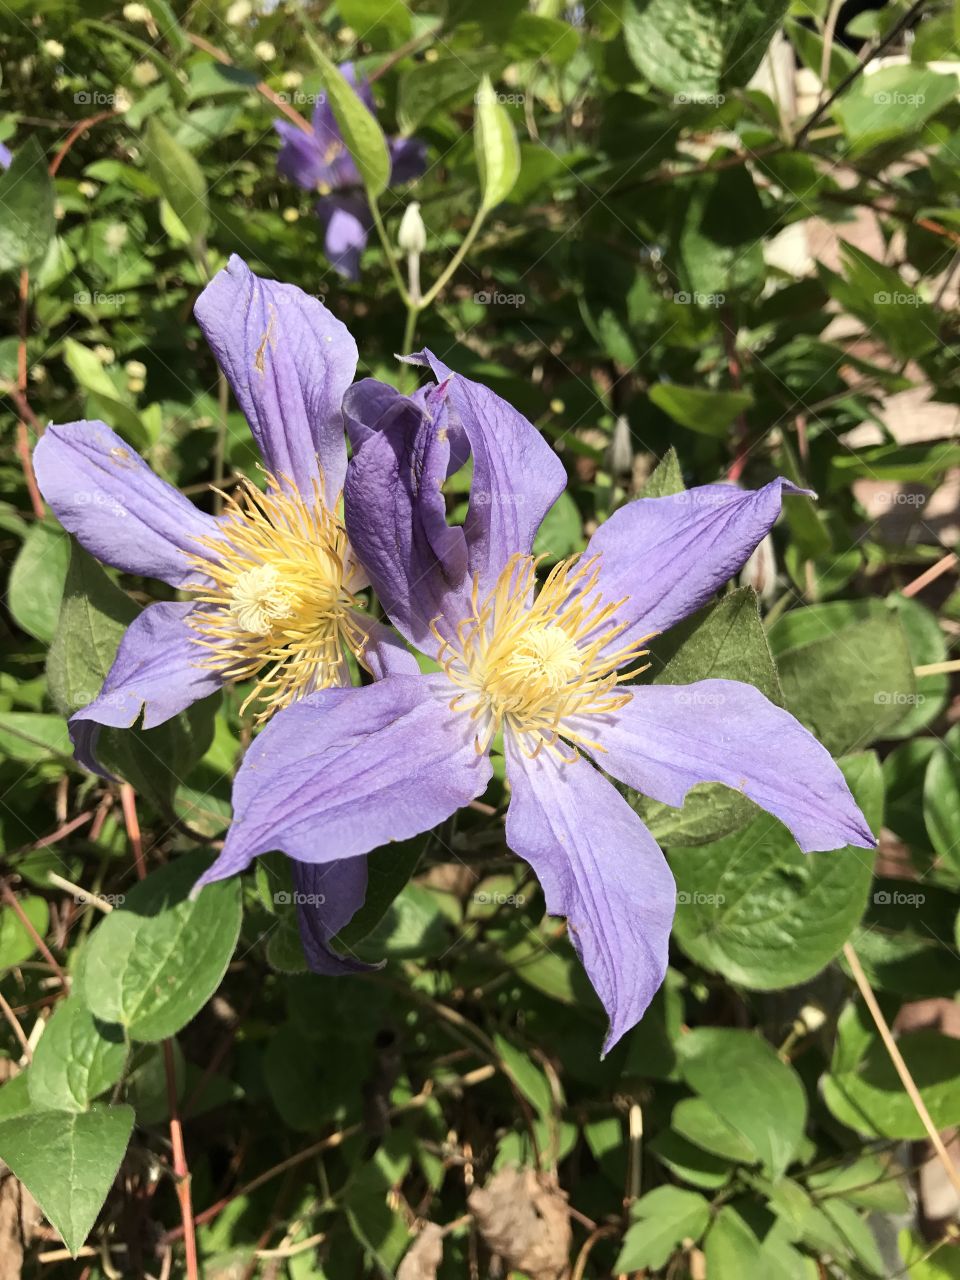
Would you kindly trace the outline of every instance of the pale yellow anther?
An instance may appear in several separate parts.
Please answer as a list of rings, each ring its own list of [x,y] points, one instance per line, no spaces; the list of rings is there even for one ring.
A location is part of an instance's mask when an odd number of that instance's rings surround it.
[[[648,635],[620,647],[614,643],[628,625],[615,619],[625,600],[605,602],[597,590],[600,569],[597,559],[570,558],[556,565],[536,592],[536,559],[518,555],[510,559],[490,594],[481,601],[476,578],[471,596],[471,615],[459,624],[455,639],[442,637],[434,620],[433,630],[440,643],[438,658],[451,682],[460,690],[450,704],[451,710],[467,712],[477,724],[476,749],[484,752],[500,729],[511,732],[524,752],[534,758],[545,746],[567,761],[578,759],[577,747],[603,748],[581,732],[585,717],[609,714],[625,705],[633,694],[617,686],[646,667],[621,672],[621,668],[644,655]]]
[[[218,536],[200,540],[203,551],[189,557],[203,580],[191,586],[201,606],[188,617],[198,645],[207,651],[202,665],[219,671],[228,683],[251,679],[255,683],[241,710],[256,700],[260,705],[258,721],[314,690],[348,683],[347,650],[361,658],[367,634],[354,611],[357,574],[343,526],[323,502],[321,482],[315,483],[310,500],[269,475],[266,493],[243,481],[237,497],[227,498],[225,515]]]

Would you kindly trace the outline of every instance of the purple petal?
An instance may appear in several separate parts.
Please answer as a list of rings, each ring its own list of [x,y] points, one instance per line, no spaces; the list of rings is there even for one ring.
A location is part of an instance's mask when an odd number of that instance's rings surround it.
[[[386,430],[401,419],[407,423],[405,430],[416,431],[424,417],[433,422],[437,429],[446,431],[450,442],[449,475],[462,467],[469,456],[469,445],[462,431],[450,424],[443,390],[435,385],[420,388],[410,396],[404,396],[395,388],[374,378],[364,378],[353,384],[344,395],[343,410],[346,429],[355,453],[376,432]]]
[[[569,936],[611,1020],[604,1053],[639,1021],[664,978],[668,961],[668,945],[675,904],[675,887],[672,873],[652,836],[620,794],[584,758],[567,765],[546,749],[534,760],[527,759],[507,733],[504,743],[512,795],[506,823],[506,839],[511,848],[532,866],[544,890],[548,913],[567,917]]]
[[[364,628],[368,636],[368,641],[363,650],[363,664],[377,680],[393,675],[418,675],[420,671],[418,661],[392,629],[356,611],[353,616],[355,622]]]
[[[100,726],[131,728],[143,712],[143,729],[152,728],[175,716],[195,702],[220,690],[223,684],[215,672],[200,665],[206,652],[195,642],[196,632],[187,624],[187,617],[195,607],[191,602],[150,604],[130,625],[122,638],[114,661],[98,696],[70,718],[69,727],[78,760],[93,772],[102,772],[94,754]]]
[[[317,213],[324,230],[324,250],[331,264],[343,277],[355,282],[360,276],[360,256],[367,243],[370,214],[364,196],[347,194],[326,196],[316,204]]]
[[[341,410],[343,395],[353,378],[357,362],[357,346],[344,325],[317,300],[293,285],[259,279],[236,254],[199,296],[194,311],[206,338],[228,378],[269,470],[278,477],[287,477],[301,493],[310,496],[320,466],[324,474],[326,500],[332,505],[342,489],[347,462]]]
[[[398,412],[379,430],[371,434],[352,459],[345,486],[345,522],[350,542],[377,592],[380,603],[402,634],[424,652],[436,652],[436,643],[429,626],[437,618],[450,634],[470,607],[466,544],[462,530],[447,525],[445,503],[441,487],[449,469],[450,438],[423,414]]]
[[[662,632],[704,604],[718,588],[736,574],[779,516],[783,493],[807,492],[780,478],[755,491],[745,491],[729,484],[708,485],[663,498],[638,498],[618,510],[593,535],[584,554],[601,555],[599,589],[607,602],[629,597],[617,614],[617,621],[630,624],[614,643],[618,647],[648,634]]]
[[[96,558],[128,573],[159,578],[176,588],[197,578],[186,557],[202,551],[198,539],[216,537],[219,528],[214,518],[200,511],[173,487],[158,477],[125,441],[99,420],[50,425],[34,449],[34,465],[39,487],[61,524]]]
[[[12,153],[8,147],[4,144],[0,142],[0,169],[6,170],[10,167],[13,158]]]
[[[308,134],[291,122],[284,120],[274,121],[274,127],[284,142],[277,154],[277,168],[282,175],[305,190],[314,191],[323,183],[330,185],[330,167],[325,161],[315,132]]]
[[[367,857],[359,856],[318,864],[310,864],[292,860],[292,872],[300,935],[309,967],[316,973],[331,976],[376,969],[382,966],[340,954],[330,946],[331,939],[346,926],[365,901],[367,882]]]
[[[566,473],[559,458],[532,424],[489,388],[453,373],[426,350],[422,354],[441,385],[453,430],[462,429],[469,442],[474,468],[468,512],[463,527],[468,546],[468,571],[479,576],[481,596],[494,586],[497,577],[512,555],[529,553],[542,520],[566,485]]]
[[[877,844],[841,773],[826,749],[789,713],[773,704],[754,686],[729,680],[706,680],[687,685],[651,685],[632,687],[633,699],[615,715],[582,728],[606,749],[597,759],[605,770],[631,787],[663,803],[680,807],[689,788],[700,782],[721,782],[741,792],[787,825],[803,851],[839,849],[849,844],[872,849]]]
[[[417,138],[397,137],[388,142],[392,167],[390,181],[391,185],[398,185],[420,177],[426,169],[426,144]]]
[[[475,752],[470,718],[449,712],[449,685],[445,676],[392,676],[363,688],[321,690],[279,712],[251,744],[234,784],[234,819],[221,854],[196,887],[243,871],[258,854],[277,849],[300,861],[319,864],[367,853],[390,841],[407,839],[434,826],[484,790],[491,775],[489,760]]]

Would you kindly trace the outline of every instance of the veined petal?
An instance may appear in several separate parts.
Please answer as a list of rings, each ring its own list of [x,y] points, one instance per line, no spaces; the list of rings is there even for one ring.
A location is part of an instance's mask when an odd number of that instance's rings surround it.
[[[614,643],[619,647],[652,632],[662,632],[703,605],[718,588],[736,574],[779,516],[783,494],[804,492],[788,481],[779,478],[754,492],[723,484],[708,485],[663,498],[638,498],[616,511],[591,537],[585,556],[601,555],[598,588],[606,602],[628,597],[627,603],[617,612],[617,621],[630,624]]]
[[[420,667],[416,658],[392,629],[358,612],[353,612],[354,621],[367,633],[368,640],[363,650],[363,663],[377,681],[391,675],[420,675]]]
[[[569,936],[611,1020],[603,1051],[607,1051],[640,1019],[664,978],[668,960],[668,943],[675,906],[674,877],[653,837],[619,793],[585,759],[566,765],[547,749],[531,760],[518,749],[510,734],[505,734],[505,749],[512,796],[506,823],[507,842],[516,853],[531,864],[543,888],[548,913],[567,917]]]
[[[228,378],[270,472],[293,483],[308,498],[322,468],[327,504],[333,506],[342,488],[347,463],[341,407],[344,392],[353,379],[357,361],[357,346],[345,326],[318,301],[293,285],[260,279],[235,254],[198,297],[194,312],[206,338]]]
[[[61,524],[97,559],[129,573],[158,578],[176,587],[196,579],[196,572],[186,558],[200,550],[199,539],[217,537],[218,526],[213,517],[200,511],[176,489],[158,477],[127,443],[101,421],[81,421],[48,426],[34,451],[34,464],[38,485]]]
[[[487,387],[453,373],[427,349],[413,359],[427,363],[440,383],[452,428],[465,433],[473,459],[473,475],[468,512],[462,529],[467,542],[469,574],[478,574],[481,596],[492,588],[511,555],[530,553],[540,523],[566,485],[566,472],[559,458],[536,428],[521,414]]]
[[[330,944],[331,940],[353,917],[365,901],[367,882],[367,859],[364,855],[318,864],[311,864],[291,860],[300,935],[310,970],[320,974],[336,977],[345,973],[367,971],[382,967],[335,951]]]
[[[344,395],[343,410],[346,430],[355,453],[373,435],[403,421],[408,431],[415,432],[426,417],[436,430],[446,432],[450,446],[448,476],[463,466],[469,456],[469,445],[461,430],[453,428],[450,422],[441,388],[435,385],[420,388],[410,396],[405,396],[393,387],[371,377],[355,382]]]
[[[474,751],[471,721],[449,711],[445,676],[392,676],[363,688],[321,690],[279,712],[256,738],[246,755],[233,787],[234,819],[222,852],[196,887],[241,872],[259,854],[277,849],[302,862],[320,864],[367,853],[391,841],[407,839],[434,826],[484,790],[492,773],[488,759]]]
[[[449,467],[450,440],[426,415],[406,413],[401,409],[390,414],[385,426],[369,435],[352,459],[345,486],[345,525],[353,548],[371,579],[383,608],[404,636],[426,653],[437,651],[429,625],[437,617],[450,634],[469,609],[469,584],[464,530],[447,525],[444,495],[441,488]]]
[[[195,642],[196,632],[187,624],[187,617],[196,606],[192,602],[150,604],[130,625],[122,638],[113,664],[98,696],[70,718],[69,729],[78,760],[92,772],[102,772],[94,754],[100,725],[129,729],[143,713],[143,728],[153,728],[178,714],[193,703],[220,690],[223,684],[215,672],[201,665],[204,652]]]
[[[841,773],[826,749],[788,712],[774,705],[754,686],[727,680],[706,680],[687,685],[648,685],[634,687],[631,702],[604,720],[594,719],[583,729],[606,749],[600,760],[604,769],[619,780],[660,802],[679,807],[689,789],[699,782],[720,782],[737,789],[788,826],[803,851],[839,849],[849,844],[872,849],[877,844]]]

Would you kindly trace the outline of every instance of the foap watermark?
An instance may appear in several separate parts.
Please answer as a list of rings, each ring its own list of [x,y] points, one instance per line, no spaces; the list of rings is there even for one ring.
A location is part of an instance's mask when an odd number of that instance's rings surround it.
[[[506,293],[495,290],[491,291],[482,290],[474,293],[473,301],[482,305],[490,305],[520,307],[526,303],[525,295],[521,293]]]
[[[900,707],[921,706],[926,700],[925,695],[920,693],[909,693],[897,690],[882,690],[875,693],[873,701],[875,705]]]
[[[701,307],[719,307],[724,305],[726,301],[726,295],[722,293],[703,293],[699,291],[676,291],[673,295],[673,302],[682,305],[691,305]]]
[[[524,505],[526,497],[521,493],[498,492],[476,489],[472,489],[470,495],[470,502],[476,506],[495,506],[506,507],[513,506],[518,507]]]
[[[887,305],[921,307],[925,302],[922,296],[916,293],[897,291],[878,291],[873,296],[873,302],[878,305]]]
[[[716,107],[721,106],[726,102],[726,96],[720,93],[713,94],[692,92],[681,92],[675,94],[673,100],[676,105],[704,105]]]
[[[73,495],[76,507],[100,507],[115,517],[123,519],[129,515],[128,511],[119,500],[101,491],[79,491]]]
[[[926,100],[926,95],[921,93],[906,93],[902,91],[879,91],[873,95],[873,101],[875,105],[888,106],[922,106]]]
[[[277,92],[276,98],[279,102],[296,107],[313,107],[327,103],[327,96],[324,92],[308,93],[298,89],[297,90]]]
[[[725,895],[717,893],[705,893],[698,891],[678,891],[676,899],[678,906],[694,905],[699,906],[722,906],[725,902]]]
[[[925,504],[930,494],[907,492],[891,492],[887,491],[874,494],[871,501],[878,506],[884,505],[899,506],[914,506],[919,507]]]
[[[95,90],[78,91],[73,94],[73,100],[75,104],[85,106],[108,107],[115,107],[123,103],[124,99],[116,92],[107,92]]]
[[[74,304],[79,306],[83,305],[108,306],[119,308],[125,304],[125,293],[106,293],[99,291],[80,290],[74,294]]]
[[[899,890],[888,891],[880,890],[873,893],[872,900],[875,905],[912,906],[922,906],[925,902],[925,894],[916,892],[907,892]]]
[[[279,891],[273,894],[273,901],[275,905],[316,906],[323,906],[326,901],[325,895],[321,894],[304,893],[296,891]]]
[[[473,900],[477,905],[510,906],[518,907],[525,904],[526,896],[522,893],[506,893],[494,891],[481,891],[476,892],[473,896]]]
[[[126,899],[125,894],[100,894],[78,890],[73,897],[74,903],[79,906],[92,905],[97,906],[103,909],[106,903],[112,908],[123,906]]]
[[[691,687],[679,686],[674,695],[676,701],[681,705],[696,707],[721,706],[727,701],[726,696],[720,693],[694,689]]]

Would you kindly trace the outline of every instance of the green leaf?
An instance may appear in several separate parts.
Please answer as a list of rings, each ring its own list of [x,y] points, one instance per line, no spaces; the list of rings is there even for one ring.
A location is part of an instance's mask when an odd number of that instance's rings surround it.
[[[210,223],[206,179],[198,162],[167,130],[153,115],[148,122],[144,141],[145,157],[148,170],[174,213],[195,243],[202,242]]]
[[[36,949],[36,944],[15,910],[9,906],[3,906],[0,910],[0,973],[20,964],[31,957]],[[32,895],[18,897],[19,906],[40,937],[44,937],[49,926],[49,909],[45,899]]]
[[[657,465],[644,486],[641,496],[645,498],[654,498],[673,495],[685,491],[681,468],[675,448],[671,445]]]
[[[717,93],[721,86],[746,84],[762,60],[767,47],[787,8],[786,0],[777,0],[764,6],[759,0],[627,0],[623,12],[624,34],[628,52],[643,76],[659,89],[674,95],[677,101],[698,101]]]
[[[503,201],[514,186],[520,171],[520,153],[512,123],[504,106],[499,103],[489,77],[484,75],[476,96],[476,107],[474,129],[474,142],[482,196],[482,208],[488,211]]]
[[[857,750],[888,734],[916,699],[916,685],[906,636],[897,611],[879,600],[832,602],[794,611],[783,616],[768,633],[789,710],[835,755]]]
[[[910,1200],[904,1184],[905,1176],[890,1159],[872,1155],[864,1155],[846,1164],[812,1173],[807,1180],[808,1187],[816,1193],[819,1201],[836,1196],[861,1207],[884,1213],[897,1214],[909,1212]]]
[[[685,1240],[699,1241],[710,1221],[710,1205],[701,1194],[670,1186],[661,1186],[643,1196],[631,1209],[632,1224],[625,1235],[622,1248],[614,1265],[614,1271],[618,1273],[649,1268],[658,1269],[664,1266],[675,1249]]]
[[[887,600],[897,612],[905,633],[912,663],[915,667],[942,662],[948,657],[945,637],[935,614],[918,601],[898,594],[892,594]],[[914,702],[907,705],[899,722],[891,732],[896,738],[909,738],[934,721],[945,708],[950,686],[949,674],[916,677],[916,692]]]
[[[72,748],[66,728],[60,716],[38,713],[0,712],[0,758],[6,756],[14,760],[32,764],[59,757],[69,760],[72,755]]]
[[[235,878],[207,885],[194,901],[187,895],[210,861],[202,854],[182,855],[133,887],[121,906],[113,911],[98,927],[88,945],[84,975],[84,994],[93,1013],[104,1021],[121,1024],[135,1040],[155,1041],[171,1036],[194,1017],[218,988],[237,943],[242,913],[239,881]]]
[[[910,65],[884,67],[872,74],[859,77],[834,106],[833,110],[850,143],[852,154],[859,154],[881,143],[916,131],[931,117],[956,98],[958,88],[957,75],[939,73],[929,68]]]
[[[146,430],[140,416],[128,401],[124,398],[124,394],[110,376],[93,351],[71,338],[66,338],[64,345],[64,359],[77,383],[88,395],[87,412],[91,417],[95,414],[103,418],[141,447],[149,442]]]
[[[311,37],[307,34],[306,39],[319,68],[331,107],[347,147],[356,165],[368,195],[375,201],[389,185],[391,165],[389,153],[384,135],[374,115],[361,100],[342,74]]]
[[[949,730],[931,757],[925,773],[923,789],[923,815],[926,829],[935,852],[960,873],[960,758],[960,725],[955,724]]]
[[[681,1071],[688,1084],[717,1111],[724,1120],[751,1144],[771,1177],[779,1177],[796,1156],[803,1138],[807,1109],[806,1096],[799,1078],[793,1068],[781,1061],[770,1044],[754,1033],[726,1028],[697,1028],[679,1039],[677,1047]]]
[[[749,391],[731,390],[713,390],[661,382],[653,386],[648,393],[651,401],[681,425],[704,435],[722,437],[736,418],[753,404],[753,396]]]
[[[351,948],[377,928],[392,904],[413,876],[429,841],[429,835],[422,835],[410,840],[392,843],[369,854],[367,862],[367,890],[363,905],[337,937],[347,948]]]
[[[31,137],[15,153],[9,169],[0,174],[0,271],[34,267],[45,257],[56,229],[54,184],[48,173],[47,159],[36,137]]]
[[[402,75],[399,83],[397,112],[400,124],[405,133],[411,133],[435,112],[458,105],[474,95],[481,76],[486,73],[493,74],[504,61],[495,54],[485,50],[458,52],[456,56],[431,62],[416,63]]]
[[[558,560],[583,550],[585,543],[582,518],[576,503],[568,490],[564,490],[544,518],[536,535],[532,554],[548,556],[548,560]]]
[[[852,1070],[832,1071],[821,1080],[823,1101],[839,1121],[859,1133],[889,1138],[918,1139],[925,1137],[925,1128],[906,1092],[882,1042],[874,1037]],[[922,1030],[899,1036],[898,1046],[937,1128],[943,1130],[960,1123],[960,1093],[956,1083],[960,1075],[960,1041],[934,1031]]]
[[[759,1241],[742,1217],[733,1207],[726,1205],[720,1209],[707,1235],[704,1246],[707,1274],[714,1280],[739,1280],[743,1277],[769,1275]]]
[[[37,522],[31,526],[11,569],[7,601],[12,616],[20,628],[43,643],[49,644],[53,638],[70,555],[70,538],[57,524]]]
[[[759,1156],[752,1143],[731,1125],[702,1097],[683,1098],[674,1108],[671,1118],[671,1129],[685,1140],[724,1160],[751,1165],[759,1163]]]
[[[35,1051],[29,1074],[29,1090],[31,1101],[36,1108],[69,1111],[85,1111],[92,1101],[119,1080],[126,1058],[127,1048],[120,1028],[96,1021],[80,996],[74,994],[58,1005],[46,1027]]]
[[[551,1088],[546,1075],[533,1063],[528,1055],[498,1033],[493,1039],[502,1063],[503,1068],[515,1086],[544,1120],[551,1119],[555,1109]]]
[[[134,1121],[134,1111],[127,1105],[117,1105],[80,1112],[47,1111],[24,1115],[0,1122],[0,1157],[27,1187],[74,1257],[82,1246],[99,1213],[125,1153]]]
[[[699,1147],[673,1130],[663,1130],[646,1145],[648,1150],[668,1169],[680,1179],[690,1184],[710,1190],[715,1190],[729,1181],[732,1171],[730,1162]],[[689,1099],[698,1102],[702,1100]]]
[[[764,813],[736,834],[698,848],[672,848],[670,862],[676,878],[678,907],[673,932],[680,946],[695,962],[753,990],[770,990],[797,985],[815,976],[836,956],[862,917],[870,894],[875,852],[850,846],[841,850],[804,854],[784,825]],[[880,831],[883,808],[883,778],[879,762],[873,753],[849,758],[841,767],[873,831]]]
[[[111,581],[99,564],[75,542],[72,548],[56,635],[48,655],[47,674],[51,696],[61,713],[68,716],[98,696],[127,626],[139,615],[135,603]],[[172,814],[173,796],[180,782],[205,752],[213,736],[215,699],[207,699],[174,718],[150,730],[108,728],[100,731],[97,752],[104,767],[126,779],[162,813]]]

